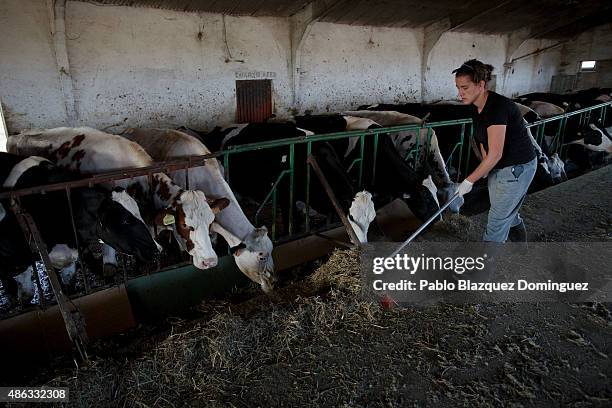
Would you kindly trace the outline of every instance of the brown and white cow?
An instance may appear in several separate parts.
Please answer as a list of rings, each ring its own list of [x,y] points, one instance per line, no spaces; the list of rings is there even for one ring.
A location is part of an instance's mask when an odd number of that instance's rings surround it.
[[[88,127],[74,128],[61,128],[28,131],[9,138],[7,146],[10,152],[23,155],[35,155],[45,157],[61,166],[85,174],[93,174],[115,170],[153,166],[153,160],[141,146],[120,136],[105,133]],[[216,266],[218,258],[212,247],[209,234],[209,229],[215,215],[228,205],[229,199],[222,197],[209,201],[202,191],[186,190],[177,185],[164,173],[155,173],[152,177],[151,187],[146,176],[117,181],[116,184],[125,188],[138,202],[143,211],[147,203],[153,202],[154,212],[144,211],[146,219],[159,221],[172,219],[164,216],[169,214],[173,216],[172,230],[182,248],[192,256],[194,266],[200,269],[206,269]],[[115,254],[113,249],[106,246],[104,256],[106,265],[114,265]],[[133,208],[133,213],[138,215],[138,208]]]
[[[188,169],[189,187],[202,191],[208,196],[228,198],[229,204],[224,211],[217,214],[212,229],[220,234],[226,241],[232,250],[236,264],[243,273],[253,281],[259,283],[263,291],[268,291],[272,289],[276,280],[272,255],[273,244],[268,236],[266,226],[255,228],[243,212],[233,192],[223,176],[223,171],[217,159],[206,160],[206,165]],[[210,150],[197,138],[176,130],[148,128],[150,129],[129,129],[121,135],[141,145],[156,161],[163,161],[195,155],[203,155],[210,154]],[[173,181],[185,188],[186,178],[185,169],[168,173]]]

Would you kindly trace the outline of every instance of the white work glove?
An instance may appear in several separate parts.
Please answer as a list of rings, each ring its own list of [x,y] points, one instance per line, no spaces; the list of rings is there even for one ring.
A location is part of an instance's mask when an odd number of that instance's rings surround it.
[[[458,186],[457,190],[458,194],[462,197],[466,194],[468,194],[472,189],[473,185],[474,184],[466,179]]]

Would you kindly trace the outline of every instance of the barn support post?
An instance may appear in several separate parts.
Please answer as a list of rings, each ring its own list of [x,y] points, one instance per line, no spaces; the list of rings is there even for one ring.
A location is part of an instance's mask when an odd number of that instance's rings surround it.
[[[67,121],[69,126],[75,126],[77,121],[77,114],[74,91],[67,50],[65,26],[65,20],[66,0],[47,0],[47,6],[49,10],[53,50],[59,77],[59,84],[63,95]]]
[[[431,52],[443,34],[449,30],[451,26],[450,19],[446,18],[435,22],[424,27],[423,34],[423,41],[421,61],[421,102],[426,100],[426,85],[427,79],[426,80],[429,62]]]
[[[292,86],[292,104],[295,109],[299,108],[299,81],[301,65],[301,52],[304,43],[313,25],[332,10],[347,2],[347,0],[317,0],[308,4],[302,9],[290,17],[290,58],[289,65],[290,79]]]
[[[501,88],[498,92],[503,92],[505,89],[507,81],[513,67],[513,62],[512,58],[514,54],[523,43],[529,39],[529,34],[530,30],[527,28],[522,28],[524,29],[517,30],[507,35],[506,34],[505,61],[503,67],[502,79],[501,84]]]

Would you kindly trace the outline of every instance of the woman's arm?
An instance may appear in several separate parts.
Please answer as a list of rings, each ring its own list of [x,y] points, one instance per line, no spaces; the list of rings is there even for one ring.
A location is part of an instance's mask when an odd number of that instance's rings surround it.
[[[486,158],[487,154],[481,142],[479,145],[482,159],[484,160]]]
[[[469,182],[474,183],[488,174],[500,160],[502,155],[505,139],[506,125],[492,125],[487,128],[488,153],[483,153],[483,159],[479,166],[466,178]],[[484,150],[481,145],[481,151]]]

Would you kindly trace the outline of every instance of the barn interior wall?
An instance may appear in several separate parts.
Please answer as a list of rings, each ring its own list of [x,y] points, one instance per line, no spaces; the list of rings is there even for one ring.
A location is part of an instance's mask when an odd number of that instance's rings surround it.
[[[2,0],[0,4],[0,93],[7,127],[9,132],[31,127],[52,127],[66,124],[66,110],[59,80],[59,76],[51,43],[49,14],[45,1],[17,0]]]
[[[440,100],[457,100],[457,93],[454,82],[454,76],[450,73],[468,59],[475,58],[494,66],[496,72],[502,67],[505,59],[505,41],[504,36],[464,33],[448,32],[443,34],[431,52],[427,66],[423,101],[430,102]]]
[[[318,22],[313,26],[304,43],[301,55],[301,65],[299,75],[300,90],[298,111],[327,112],[335,112],[355,108],[362,104],[381,103],[415,102],[421,100],[421,85],[420,64],[422,44],[421,30],[342,25]]]
[[[274,111],[279,118],[295,112],[338,112],[369,103],[395,103],[457,99],[451,71],[469,58],[478,58],[495,66],[496,91],[508,96],[527,92],[548,90],[551,78],[561,68],[584,57],[575,49],[561,61],[564,50],[555,49],[517,60],[504,76],[504,62],[547,46],[551,42],[530,40],[507,56],[507,36],[448,32],[443,34],[427,57],[427,64],[423,65],[424,29],[367,27],[314,22],[299,48],[299,64],[294,81],[292,62],[291,19],[266,17],[235,17],[206,13],[187,13],[148,8],[105,6],[68,0],[65,15],[65,42],[77,124],[118,131],[127,126],[189,126],[202,129],[233,122],[235,117],[235,79],[272,78]],[[54,127],[68,124],[67,107],[51,32],[53,13],[45,0],[4,0],[0,4],[0,92],[10,133],[33,127]],[[611,44],[609,31],[597,30],[580,40],[592,49],[588,56],[610,55]]]
[[[560,73],[568,75],[577,75],[577,79],[574,89],[583,89],[595,86],[602,87],[612,87],[612,24],[605,24],[584,32],[574,39],[564,44],[561,55],[562,57],[559,66]],[[597,60],[599,65],[594,73],[580,73],[580,62],[585,60]]]
[[[503,94],[509,97],[515,97],[522,94],[533,92],[549,92],[551,84],[552,77],[558,73],[558,68],[561,58],[561,47],[554,46],[560,42],[556,40],[528,40],[521,45],[508,59],[511,63],[506,70],[499,66],[498,75],[498,87],[501,86],[501,90]]]
[[[215,125],[233,122],[235,117],[235,80],[241,75],[272,78],[275,108],[276,112],[288,112],[292,99],[288,76],[289,24],[287,19],[264,17],[235,17],[204,13],[185,13],[146,8],[103,6],[80,2],[68,2],[66,8],[66,41],[77,114],[76,124],[115,130],[128,126],[170,126],[187,125],[205,129]],[[1,19],[7,24],[0,24],[0,93],[7,111],[9,131],[14,132],[30,127],[53,127],[67,124],[49,26],[50,15],[43,0],[11,0],[2,3]]]

